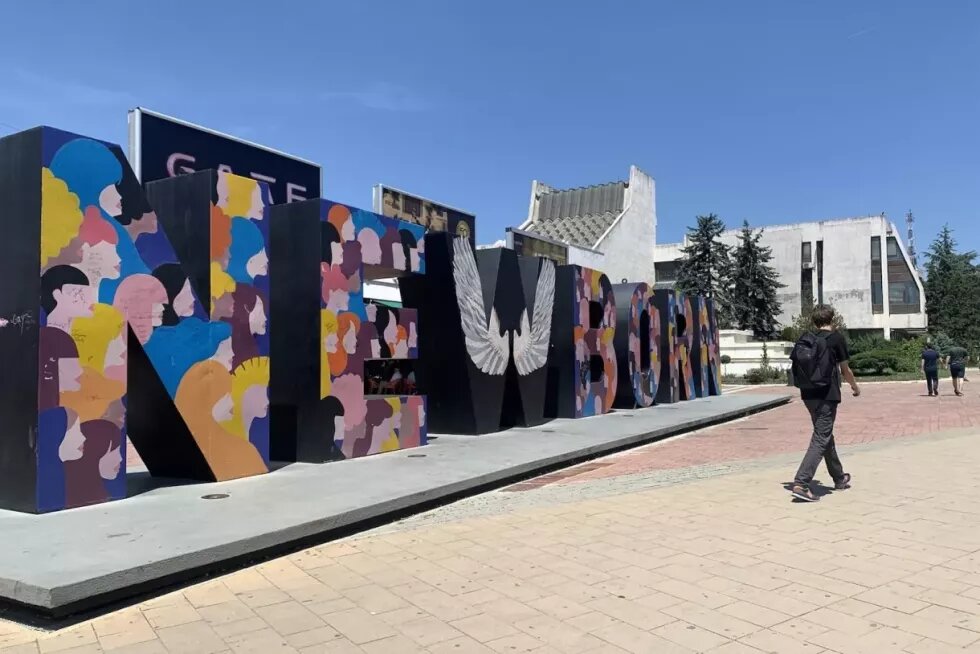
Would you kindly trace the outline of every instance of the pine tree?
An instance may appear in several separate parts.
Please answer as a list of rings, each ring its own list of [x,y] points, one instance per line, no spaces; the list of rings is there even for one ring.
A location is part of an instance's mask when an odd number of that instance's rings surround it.
[[[957,344],[974,351],[980,346],[980,269],[974,263],[976,252],[958,252],[956,243],[949,226],[945,226],[930,247],[928,254],[927,277],[925,287],[930,331],[934,333],[944,332]]]
[[[725,328],[732,324],[730,295],[731,277],[731,265],[730,248],[721,241],[721,235],[725,230],[724,224],[714,213],[706,216],[697,216],[697,225],[688,229],[688,245],[682,248],[683,257],[678,268],[677,288],[683,292],[708,297],[714,300],[717,319],[720,327]]]
[[[781,304],[777,297],[777,290],[783,287],[774,268],[769,263],[772,259],[772,250],[760,243],[764,230],[752,231],[746,219],[738,236],[738,243],[734,250],[732,261],[731,313],[735,327],[742,330],[751,330],[757,338],[766,339],[772,338],[778,330],[777,317],[781,310]]]

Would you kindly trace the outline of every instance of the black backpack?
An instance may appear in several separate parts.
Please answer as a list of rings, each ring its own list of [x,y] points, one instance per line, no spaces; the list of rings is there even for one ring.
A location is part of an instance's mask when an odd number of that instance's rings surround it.
[[[793,372],[795,385],[802,389],[813,389],[829,387],[833,382],[833,376],[835,365],[831,351],[827,344],[826,337],[818,334],[806,333],[795,344],[790,357],[793,364]]]

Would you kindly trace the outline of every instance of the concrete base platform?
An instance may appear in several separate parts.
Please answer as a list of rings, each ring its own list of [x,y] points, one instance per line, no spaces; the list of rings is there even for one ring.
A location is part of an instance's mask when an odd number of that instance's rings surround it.
[[[444,500],[524,476],[787,403],[789,395],[735,394],[578,420],[557,420],[532,429],[519,428],[480,437],[439,435],[428,447],[329,464],[290,464],[268,475],[221,483],[160,486],[146,475],[131,474],[134,496],[118,502],[39,516],[0,511],[0,601],[12,602],[42,614],[57,616],[92,608],[293,547],[326,539],[332,532]],[[222,494],[228,497],[208,500],[205,496]]]

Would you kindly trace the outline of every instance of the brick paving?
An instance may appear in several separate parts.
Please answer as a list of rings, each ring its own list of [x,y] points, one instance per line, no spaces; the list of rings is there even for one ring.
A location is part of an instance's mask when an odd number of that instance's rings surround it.
[[[578,467],[543,476],[516,486],[515,491],[557,483],[578,483],[643,472],[753,459],[779,454],[804,450],[810,436],[809,417],[801,402],[795,401],[786,406],[751,417],[623,453],[606,459],[593,469]],[[954,396],[948,382],[941,390],[947,394],[934,398],[925,395],[924,383],[879,383],[863,385],[860,398],[846,397],[839,413],[835,431],[835,439],[839,447],[888,439],[927,435],[950,429],[975,428],[980,434],[980,388],[972,389],[967,383],[967,394],[961,397]],[[745,392],[772,393],[773,387],[738,391]]]
[[[577,486],[613,484],[620,492],[566,503],[548,500],[561,485],[517,493],[491,493],[493,498],[541,498],[516,509],[502,502],[496,512],[458,517],[449,506],[375,531],[312,548],[184,588],[53,632],[0,621],[0,654],[45,652],[151,654],[254,652],[365,653],[607,653],[834,654],[980,652],[980,480],[974,472],[980,463],[979,397],[919,399],[908,385],[869,386],[866,396],[846,406],[841,423],[842,457],[856,476],[853,490],[828,494],[817,504],[795,504],[781,486],[787,474],[784,462],[764,458],[789,446],[801,452],[806,434],[794,426],[792,406],[668,443],[593,463],[580,477],[619,469],[618,476],[560,482],[570,493]],[[688,453],[668,451],[694,443],[712,460],[747,449],[725,443],[737,437],[761,463],[741,472],[637,491],[631,467],[618,467],[622,459],[645,456],[649,467],[691,465]]]

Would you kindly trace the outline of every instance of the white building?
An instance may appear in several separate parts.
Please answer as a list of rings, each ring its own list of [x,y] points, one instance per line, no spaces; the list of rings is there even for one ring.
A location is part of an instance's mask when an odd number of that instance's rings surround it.
[[[777,292],[783,309],[777,319],[783,324],[789,324],[794,316],[800,313],[804,301],[829,304],[841,313],[850,331],[870,330],[891,338],[892,331],[921,332],[927,327],[923,284],[913,265],[897,228],[882,215],[876,216],[763,227],[762,244],[772,249],[773,257],[771,263],[785,287]],[[654,257],[658,284],[663,285],[675,280],[683,243],[656,245]],[[738,230],[723,232],[722,240],[732,246],[736,246]]]
[[[517,229],[508,231],[507,245],[520,253],[553,256],[562,263],[577,264],[604,272],[614,284],[624,281],[653,283],[654,267],[650,255],[656,239],[655,180],[637,167],[632,165],[628,180],[571,189],[557,189],[537,181],[533,181],[527,220]],[[557,245],[561,253],[551,255],[555,250]]]

